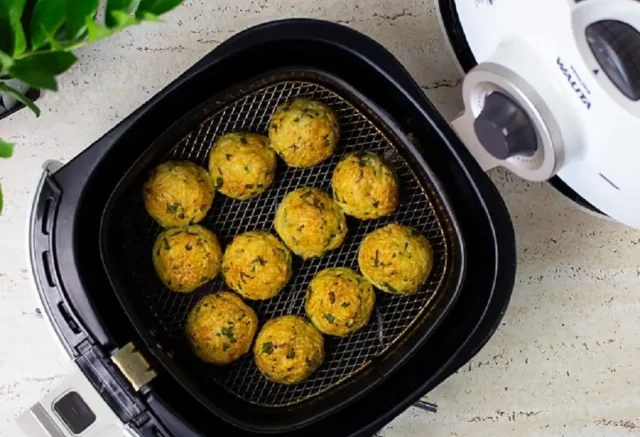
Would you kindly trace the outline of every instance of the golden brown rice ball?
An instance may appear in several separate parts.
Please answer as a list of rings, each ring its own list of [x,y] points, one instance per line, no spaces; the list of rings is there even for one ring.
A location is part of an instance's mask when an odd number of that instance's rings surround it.
[[[288,193],[278,207],[275,217],[274,225],[278,234],[291,251],[305,259],[322,256],[327,252],[335,249],[341,245],[347,233],[346,219],[343,212],[335,203],[328,194],[318,188],[304,187]]]
[[[261,373],[269,380],[276,383],[293,384],[303,381],[324,362],[324,343],[323,338],[319,331],[310,323],[298,316],[289,315],[270,320],[264,325],[257,337],[253,350],[256,364]]]
[[[376,219],[392,213],[398,205],[399,193],[399,185],[398,180],[392,168],[377,155],[369,152],[360,152],[346,156],[340,161],[333,172],[332,181],[333,198],[344,211],[348,215],[361,219]]]
[[[256,300],[268,299],[277,295],[288,282],[292,273],[292,259],[291,254],[285,245],[274,235],[261,231],[253,231],[236,236],[226,249],[223,257],[222,270],[226,284],[231,288],[247,299]]]
[[[426,281],[431,271],[433,263],[433,252],[431,246],[426,238],[416,231],[408,227],[394,223],[373,231],[364,238],[360,246],[358,256],[358,264],[363,275],[376,287],[388,293],[409,295],[415,294]]]
[[[269,140],[266,136],[247,133],[229,133],[219,138],[214,144],[210,154],[209,163],[209,170],[215,186],[222,194],[235,199],[245,200],[255,197],[265,191],[273,183],[277,162],[275,153],[269,146]]]
[[[268,131],[272,147],[290,167],[309,167],[315,165],[328,158],[332,155],[339,139],[340,131],[337,115],[330,107],[320,102],[302,98],[296,98],[277,107],[271,119]]]
[[[166,230],[159,234],[153,247],[153,263],[160,280],[170,289],[176,292],[189,293],[216,277],[220,271],[222,256],[221,248],[214,233],[199,225],[193,225],[180,228],[174,228]]]
[[[204,361],[212,364],[223,365],[233,362],[249,351],[258,326],[258,320],[254,310],[244,303],[240,297],[231,292],[219,292],[202,297],[190,312],[187,319],[185,329],[189,342],[195,354]]]
[[[375,304],[375,295],[372,285],[356,272],[348,268],[329,268],[318,273],[310,282],[306,297],[305,308],[307,315],[313,324],[324,334],[338,336],[346,336],[359,330],[368,323]]]
[[[211,206],[215,192],[213,183],[207,171],[203,168],[189,161],[169,161],[161,164],[153,170],[149,179],[145,184],[143,190],[143,197],[146,210],[161,226],[166,227],[183,226],[196,223],[202,220],[206,215]]]

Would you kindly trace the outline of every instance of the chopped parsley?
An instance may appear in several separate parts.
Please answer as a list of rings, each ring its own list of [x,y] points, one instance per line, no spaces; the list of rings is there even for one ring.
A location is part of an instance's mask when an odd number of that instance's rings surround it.
[[[376,250],[375,252],[375,256],[374,260],[373,267],[379,267],[381,264],[379,260],[379,250]]]
[[[302,194],[300,196],[301,199],[304,199],[308,197],[312,194],[313,194],[313,190],[309,189]]]
[[[291,359],[295,358],[295,350],[292,348],[290,348],[286,356],[286,358]]]
[[[222,348],[223,351],[225,351],[229,349],[230,348],[230,344],[226,343],[223,343]]]
[[[169,204],[167,204],[166,207],[166,211],[170,213],[174,213],[178,211],[178,209],[182,207],[181,203],[179,202],[174,202]]]
[[[243,283],[246,283],[247,278],[249,279],[253,279],[255,278],[243,272],[240,272],[240,278]]]
[[[318,198],[315,198],[313,201],[313,206],[319,210],[320,212],[324,211],[325,206],[322,200]]]
[[[217,177],[215,183],[215,188],[219,188],[223,186],[223,182],[224,182],[222,177]]]
[[[262,344],[262,353],[271,354],[273,353],[274,349],[273,343],[271,342],[266,342]]]
[[[350,306],[350,303],[348,302],[343,302],[341,305],[341,307],[346,308]]]
[[[335,319],[335,317],[331,314],[325,314],[324,317],[329,323],[333,323]]]
[[[382,285],[389,291],[393,293],[399,294],[397,293],[399,293],[397,289],[396,289],[387,282],[384,282]]]
[[[227,337],[231,342],[232,343],[236,343],[237,341],[232,328],[230,327],[223,327],[220,332],[223,336]]]

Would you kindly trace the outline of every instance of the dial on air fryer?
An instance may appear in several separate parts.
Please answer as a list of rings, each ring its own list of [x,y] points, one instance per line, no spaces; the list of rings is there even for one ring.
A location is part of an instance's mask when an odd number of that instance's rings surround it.
[[[504,94],[499,92],[492,92],[485,100],[484,106],[480,114],[474,121],[474,130],[479,141],[486,150],[494,157],[501,160],[516,156],[531,156],[537,151],[537,139],[534,127],[524,110],[515,102]]]

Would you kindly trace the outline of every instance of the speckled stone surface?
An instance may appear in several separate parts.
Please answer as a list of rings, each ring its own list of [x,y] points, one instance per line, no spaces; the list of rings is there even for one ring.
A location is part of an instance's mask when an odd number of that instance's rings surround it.
[[[545,185],[527,183],[501,170],[491,173],[512,214],[518,240],[518,278],[511,304],[499,331],[473,361],[425,397],[440,406],[437,415],[410,408],[380,432],[384,437],[435,436],[640,436],[640,250],[640,232],[580,212]],[[70,160],[220,42],[244,28],[268,20],[297,16],[321,18],[341,22],[378,40],[399,58],[447,119],[460,111],[459,76],[443,42],[433,4],[416,0],[356,2],[351,0],[322,2],[283,0],[192,0],[167,16],[163,25],[149,24],[133,29],[79,52],[80,62],[61,78],[59,94],[47,94],[39,103],[44,113],[39,120],[24,110],[0,122],[0,136],[19,144],[13,159],[0,161],[0,177],[5,193],[5,211],[0,217],[0,378],[0,436],[17,436],[12,419],[64,378],[70,366],[36,310],[38,304],[28,282],[29,269],[25,250],[27,211],[44,159]]]

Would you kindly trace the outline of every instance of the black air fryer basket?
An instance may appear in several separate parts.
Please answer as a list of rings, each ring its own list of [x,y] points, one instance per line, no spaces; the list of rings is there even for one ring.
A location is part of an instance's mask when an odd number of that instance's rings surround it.
[[[48,311],[71,350],[82,350],[84,335],[106,355],[132,340],[160,375],[137,396],[177,435],[205,435],[214,430],[223,434],[343,435],[374,431],[467,361],[494,332],[510,296],[515,268],[513,229],[501,199],[489,181],[400,64],[377,43],[343,26],[311,20],[289,20],[253,27],[221,45],[73,161],[52,175],[43,186],[32,227],[31,253]],[[264,132],[274,106],[294,96],[306,96],[329,103],[339,114],[343,135],[334,157],[310,169],[292,169],[279,164],[274,185],[257,199],[241,202],[217,195],[210,213],[201,224],[213,230],[225,245],[236,234],[255,229],[271,230],[276,206],[288,191],[305,185],[329,189],[332,168],[346,153],[371,149],[393,162],[401,181],[401,205],[391,217],[370,221],[350,220],[348,237],[340,248],[319,259],[295,261],[293,280],[277,298],[251,303],[263,324],[268,318],[291,313],[303,315],[304,289],[315,273],[328,266],[358,267],[354,258],[363,235],[394,220],[422,231],[434,246],[435,264],[430,280],[416,296],[390,296],[379,292],[374,316],[366,328],[345,339],[326,338],[327,356],[325,364],[300,385],[284,386],[267,382],[254,367],[250,354],[230,366],[220,368],[200,363],[188,349],[183,332],[185,315],[200,296],[226,287],[219,279],[186,296],[167,291],[156,277],[151,262],[151,247],[160,228],[145,214],[140,191],[150,169],[167,159],[187,159],[205,165],[213,140],[230,131]]]
[[[370,390],[399,365],[426,339],[446,314],[457,297],[464,274],[463,239],[445,193],[416,147],[387,114],[346,82],[324,70],[305,66],[302,59],[285,57],[275,71],[264,73],[216,94],[177,121],[156,140],[135,163],[115,189],[105,209],[101,237],[101,250],[106,269],[116,292],[131,315],[140,314],[148,342],[167,369],[216,414],[242,427],[277,431],[297,427],[326,415]],[[220,367],[202,364],[190,350],[184,331],[184,322],[190,309],[202,295],[227,288],[220,278],[190,294],[175,294],[162,285],[155,274],[151,260],[152,246],[161,230],[147,214],[142,203],[141,188],[150,171],[159,163],[169,159],[187,159],[205,166],[213,142],[223,134],[231,132],[266,132],[270,116],[279,104],[295,97],[305,97],[325,102],[337,112],[341,127],[341,138],[334,156],[314,167],[302,169],[279,165],[273,185],[256,199],[241,201],[218,195],[208,215],[201,224],[214,231],[225,245],[237,234],[258,229],[272,232],[276,207],[287,193],[300,187],[313,186],[329,191],[332,171],[338,161],[348,153],[370,151],[382,154],[398,173],[401,188],[400,205],[394,213],[384,219],[348,222],[349,232],[342,246],[324,257],[303,261],[295,259],[293,279],[277,297],[259,302],[250,302],[262,323],[271,318],[288,314],[304,315],[305,292],[310,280],[322,269],[338,266],[356,268],[358,247],[366,233],[392,222],[399,222],[418,230],[428,238],[434,250],[434,266],[428,282],[415,296],[394,296],[378,292],[374,316],[365,328],[345,338],[327,338],[325,363],[306,380],[296,385],[270,383],[261,375],[249,353],[229,366]],[[264,57],[272,57],[278,49],[261,51]],[[246,54],[245,66],[254,55]],[[286,61],[296,61],[297,66],[288,66]]]

